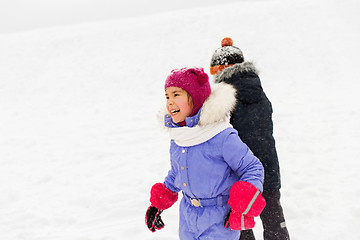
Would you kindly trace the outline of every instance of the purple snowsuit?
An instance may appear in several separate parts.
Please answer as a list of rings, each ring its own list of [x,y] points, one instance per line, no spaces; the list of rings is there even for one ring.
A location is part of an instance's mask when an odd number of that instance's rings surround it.
[[[256,158],[248,147],[240,139],[237,132],[228,122],[228,109],[233,106],[235,100],[223,100],[230,99],[234,92],[223,85],[217,83],[216,89],[213,89],[212,93],[198,113],[194,116],[186,119],[187,127],[180,127],[174,123],[169,115],[165,115],[165,126],[169,127],[171,139],[170,153],[171,161],[171,169],[165,179],[164,183],[167,188],[174,192],[182,191],[183,195],[180,205],[180,212],[179,235],[181,240],[226,239],[226,240],[239,239],[240,231],[235,231],[224,227],[224,221],[231,207],[227,204],[230,189],[235,182],[239,180],[249,182],[261,191],[263,190],[263,181],[264,175],[262,163]]]

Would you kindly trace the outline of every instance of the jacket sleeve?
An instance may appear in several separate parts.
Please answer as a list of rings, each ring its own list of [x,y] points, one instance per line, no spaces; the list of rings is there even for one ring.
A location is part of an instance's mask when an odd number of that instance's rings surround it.
[[[255,73],[251,72],[247,72],[242,74],[240,81],[235,81],[235,86],[237,90],[237,95],[239,100],[244,103],[248,104],[255,103],[260,101],[263,93],[263,90],[261,84],[260,79]]]
[[[236,132],[231,132],[227,137],[224,142],[223,147],[223,156],[225,161],[227,162],[231,169],[237,173],[241,181],[249,182],[262,192],[263,190],[264,173],[264,169],[260,161],[252,152],[245,143],[243,143],[239,137]]]
[[[177,193],[178,192],[181,190],[175,186],[175,180],[176,176],[178,173],[178,167],[173,163],[173,159],[169,159],[171,160],[171,168],[168,173],[168,174],[165,178],[164,184],[167,188],[173,192]]]

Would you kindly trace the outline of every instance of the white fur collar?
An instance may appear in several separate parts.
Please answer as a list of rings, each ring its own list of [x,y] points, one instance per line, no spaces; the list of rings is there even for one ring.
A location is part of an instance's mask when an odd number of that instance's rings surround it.
[[[212,85],[212,91],[210,95],[203,105],[200,115],[200,120],[198,125],[202,126],[221,121],[223,121],[230,116],[230,113],[234,108],[236,104],[236,89],[229,84],[223,83],[217,83]]]

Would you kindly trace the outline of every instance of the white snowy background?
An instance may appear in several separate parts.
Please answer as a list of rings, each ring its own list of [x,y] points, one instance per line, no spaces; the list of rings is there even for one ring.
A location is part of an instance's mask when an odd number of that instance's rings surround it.
[[[258,66],[263,86],[273,105],[274,134],[280,161],[282,178],[282,204],[292,240],[325,239],[329,240],[360,239],[359,171],[360,167],[360,119],[359,82],[360,2],[356,0],[260,0],[256,1],[231,1],[219,4],[214,1],[165,9],[148,6],[136,15],[89,20],[78,23],[50,24],[42,28],[24,29],[14,26],[15,32],[5,26],[0,34],[0,240],[109,240],[130,239],[171,240],[178,239],[178,203],[162,215],[167,227],[153,234],[145,227],[144,216],[149,203],[149,191],[154,182],[162,182],[169,168],[168,137],[161,129],[156,117],[157,112],[164,104],[163,82],[173,68],[201,66],[209,73],[209,61],[214,50],[219,47],[222,37],[232,37],[235,45],[243,50],[246,60],[253,61]],[[262,239],[261,222],[258,218],[255,232],[257,239]]]

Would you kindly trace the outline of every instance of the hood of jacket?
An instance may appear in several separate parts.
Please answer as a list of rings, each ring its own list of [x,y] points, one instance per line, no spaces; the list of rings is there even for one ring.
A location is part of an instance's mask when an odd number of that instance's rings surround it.
[[[234,74],[238,73],[253,72],[258,75],[259,73],[255,66],[252,62],[245,62],[241,63],[238,63],[226,68],[220,72],[220,73],[215,76],[215,81],[216,83],[220,83],[227,79],[231,78]]]

